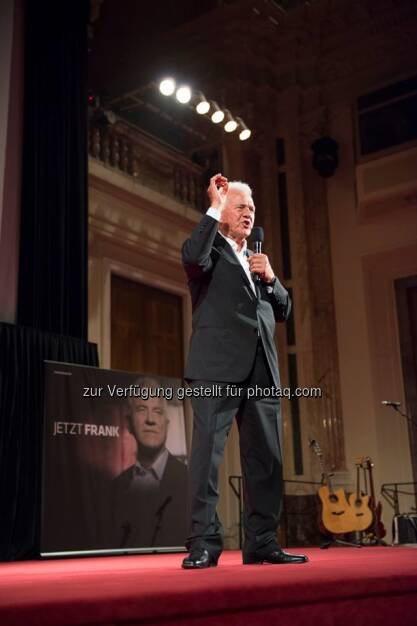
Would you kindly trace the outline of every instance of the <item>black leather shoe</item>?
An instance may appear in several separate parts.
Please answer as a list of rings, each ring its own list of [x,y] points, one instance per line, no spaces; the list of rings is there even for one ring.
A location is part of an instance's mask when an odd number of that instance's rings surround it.
[[[243,564],[262,564],[260,563],[280,564],[303,563],[308,561],[308,557],[304,555],[295,555],[287,553],[279,548],[275,547],[268,552],[262,551],[257,551],[250,553],[243,554]]]
[[[206,549],[193,549],[187,557],[183,559],[182,568],[187,569],[200,569],[217,566],[218,558],[213,557]]]

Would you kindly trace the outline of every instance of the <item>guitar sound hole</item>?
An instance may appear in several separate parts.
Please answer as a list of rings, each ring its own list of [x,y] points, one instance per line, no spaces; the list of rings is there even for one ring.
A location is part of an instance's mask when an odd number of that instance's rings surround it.
[[[338,502],[338,497],[334,494],[330,494],[329,496],[329,500],[334,503],[337,502]]]

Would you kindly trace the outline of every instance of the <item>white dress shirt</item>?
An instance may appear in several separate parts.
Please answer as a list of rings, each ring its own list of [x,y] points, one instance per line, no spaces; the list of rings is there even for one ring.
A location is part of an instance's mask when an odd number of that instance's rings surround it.
[[[129,489],[134,489],[145,490],[158,488],[162,479],[168,458],[168,451],[165,447],[155,461],[150,467],[145,467],[137,460],[133,470],[133,474],[131,483]]]
[[[247,244],[246,239],[244,242],[240,250],[238,250],[238,244],[231,238],[226,236],[219,230],[219,234],[229,243],[232,248],[244,271],[248,279],[252,289],[256,296],[256,290],[252,275],[250,271],[248,260]],[[218,221],[220,221],[221,212],[217,209],[210,207],[206,214],[212,217]]]

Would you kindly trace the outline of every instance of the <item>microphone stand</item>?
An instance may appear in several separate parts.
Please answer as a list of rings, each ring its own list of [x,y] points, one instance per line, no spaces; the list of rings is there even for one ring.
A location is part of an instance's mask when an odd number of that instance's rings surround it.
[[[389,406],[392,408],[407,420],[416,427],[417,427],[417,421],[415,420],[407,414],[401,411],[397,405],[390,404]]]
[[[410,416],[406,413],[405,413],[400,410],[398,405],[390,404],[388,405],[392,408],[408,421],[408,422],[416,427],[417,427],[417,422]],[[416,522],[413,520],[412,522],[410,518],[409,519],[417,535],[417,531]],[[416,510],[416,507],[412,507],[412,510]]]

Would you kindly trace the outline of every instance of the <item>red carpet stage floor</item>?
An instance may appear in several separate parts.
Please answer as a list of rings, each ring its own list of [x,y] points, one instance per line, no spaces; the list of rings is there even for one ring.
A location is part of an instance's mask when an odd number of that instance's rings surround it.
[[[350,548],[306,549],[311,562],[299,565],[242,565],[240,552],[224,552],[217,568],[200,571],[185,571],[179,568],[183,554],[83,558],[49,561],[24,562],[0,564],[0,626],[144,625],[153,624],[174,626],[236,626],[274,625],[285,626],[392,626],[417,626],[417,549],[402,547],[395,548],[369,547],[360,549]]]

